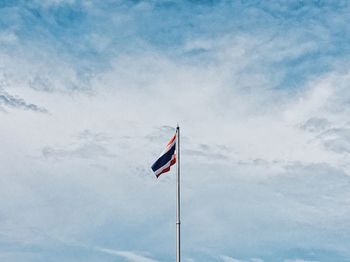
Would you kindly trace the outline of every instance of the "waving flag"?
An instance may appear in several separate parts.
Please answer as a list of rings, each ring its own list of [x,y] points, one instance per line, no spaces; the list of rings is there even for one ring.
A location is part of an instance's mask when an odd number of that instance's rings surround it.
[[[152,166],[153,171],[157,177],[157,179],[160,175],[169,171],[171,166],[175,164],[176,162],[176,153],[175,155],[176,147],[176,134],[175,134],[168,143],[165,150],[163,152],[155,162]]]

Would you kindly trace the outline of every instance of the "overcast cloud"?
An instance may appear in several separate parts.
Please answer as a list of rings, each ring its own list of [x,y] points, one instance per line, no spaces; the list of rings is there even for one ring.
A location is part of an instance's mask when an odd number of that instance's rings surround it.
[[[0,260],[17,262],[58,261],[173,261],[175,244],[175,177],[172,171],[156,179],[149,168],[179,124],[182,129],[182,242],[184,261],[279,261],[350,261],[350,164],[350,106],[350,56],[350,1],[241,1],[79,1],[75,0],[15,1],[0,1],[0,161],[1,165],[0,202]]]

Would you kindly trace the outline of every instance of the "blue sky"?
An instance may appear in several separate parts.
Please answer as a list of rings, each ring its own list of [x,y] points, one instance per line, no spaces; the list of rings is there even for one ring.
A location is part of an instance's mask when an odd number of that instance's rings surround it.
[[[350,1],[96,1],[55,0],[11,1],[0,0],[0,161],[1,165],[0,202],[0,260],[17,262],[22,261],[123,261],[142,262],[173,261],[175,253],[175,176],[173,171],[156,179],[149,168],[173,133],[177,122],[182,127],[182,226],[183,261],[266,262],[350,261],[350,211],[349,204],[350,164],[349,80],[350,32]]]

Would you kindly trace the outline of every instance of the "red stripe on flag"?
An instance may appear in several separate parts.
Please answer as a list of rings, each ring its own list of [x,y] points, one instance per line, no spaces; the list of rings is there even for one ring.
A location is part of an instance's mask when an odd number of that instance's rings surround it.
[[[171,160],[170,165],[170,166],[166,168],[160,173],[156,176],[157,178],[164,173],[169,172],[170,171],[170,167],[176,163],[176,155],[173,156],[175,157]]]
[[[168,146],[173,143],[176,138],[176,133],[167,144],[167,146]]]

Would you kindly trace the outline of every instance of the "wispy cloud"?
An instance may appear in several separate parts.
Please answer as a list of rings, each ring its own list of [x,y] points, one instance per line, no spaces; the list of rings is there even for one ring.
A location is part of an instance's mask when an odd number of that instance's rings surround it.
[[[283,261],[286,262],[317,262],[317,260],[312,260],[298,259],[287,259]]]
[[[46,109],[35,104],[27,103],[24,99],[11,95],[6,92],[2,91],[0,91],[0,104],[4,105],[8,107],[21,109],[33,111],[42,113],[46,113],[48,112],[47,109]]]
[[[104,253],[117,256],[126,259],[126,261],[135,262],[158,262],[158,260],[155,260],[143,255],[141,255],[137,253],[129,251],[122,251],[104,248],[96,248],[96,250],[97,250]]]
[[[113,158],[117,156],[110,152],[108,148],[106,147],[107,143],[110,139],[109,137],[102,133],[97,133],[90,130],[84,130],[77,135],[78,141],[70,145],[60,148],[49,146],[44,147],[41,152],[45,158],[57,158],[55,159],[63,158],[67,158],[76,157],[86,159],[95,159],[99,157]]]
[[[223,262],[244,262],[243,260],[239,260],[228,256],[223,255],[219,257],[221,258]]]
[[[223,262],[263,262],[264,260],[257,258],[253,258],[245,260],[242,260],[234,258],[229,256],[223,255],[220,256],[220,257]]]

